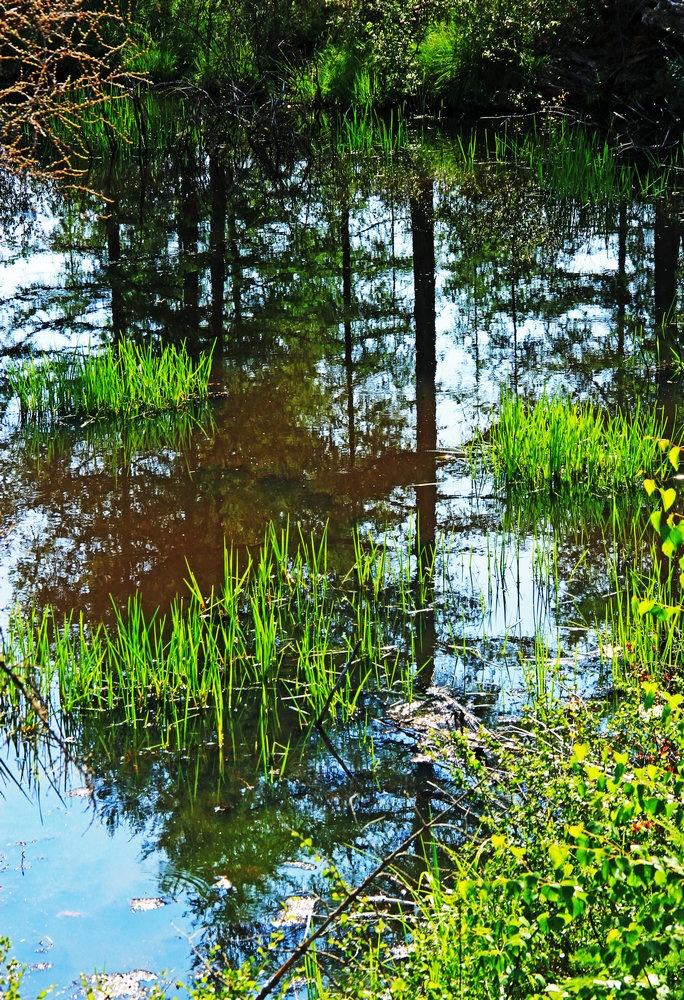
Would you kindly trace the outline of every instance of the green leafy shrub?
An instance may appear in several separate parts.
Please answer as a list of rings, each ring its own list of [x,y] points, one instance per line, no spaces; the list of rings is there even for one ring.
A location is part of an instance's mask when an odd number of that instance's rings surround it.
[[[341,54],[340,65],[346,67],[347,87],[344,95],[341,86],[344,78],[341,74],[331,80],[330,94],[339,98],[353,99],[363,95],[363,88],[355,81],[349,86],[349,67],[354,66],[354,78],[365,73],[372,86],[372,92],[369,97],[381,103],[392,103],[417,93],[421,82],[417,53],[429,28],[446,17],[449,0],[361,0],[351,0],[345,3],[338,3],[331,19],[331,35]]]
[[[652,1000],[681,995],[684,982],[684,718],[681,695],[665,695],[650,683],[607,720],[594,719],[588,706],[560,710],[552,728],[531,723],[526,745],[500,761],[499,782],[481,768],[482,782],[490,787],[491,810],[482,827],[484,837],[452,854],[453,876],[432,868],[425,877],[425,890],[416,893],[417,919],[406,921],[407,946],[397,962],[397,947],[376,945],[372,959],[362,959],[369,972],[349,987],[348,996],[424,996],[432,1000],[491,1000],[498,998],[578,997],[587,1000]]]

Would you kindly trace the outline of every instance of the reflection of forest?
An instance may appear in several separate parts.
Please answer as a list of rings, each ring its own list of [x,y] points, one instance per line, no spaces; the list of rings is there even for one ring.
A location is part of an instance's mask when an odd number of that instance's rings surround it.
[[[677,205],[584,205],[551,199],[525,174],[484,167],[464,182],[432,181],[408,157],[392,175],[379,176],[376,159],[323,154],[292,143],[279,145],[280,160],[262,158],[241,144],[206,157],[193,150],[111,169],[99,186],[112,198],[107,216],[93,212],[85,193],[53,206],[57,226],[45,237],[22,230],[38,262],[41,240],[48,239],[50,281],[17,279],[16,294],[0,303],[3,348],[17,352],[44,346],[48,334],[60,343],[121,337],[184,339],[195,348],[218,338],[214,415],[182,447],[150,448],[123,455],[81,443],[78,432],[28,450],[17,427],[7,422],[1,464],[2,526],[15,596],[64,609],[81,605],[98,617],[108,605],[110,591],[119,602],[141,587],[151,604],[168,601],[184,577],[186,556],[205,585],[214,581],[221,565],[224,536],[238,544],[257,544],[267,521],[290,516],[316,532],[330,519],[333,539],[346,541],[353,523],[401,523],[416,503],[428,542],[447,515],[436,483],[446,482],[454,467],[435,455],[436,448],[455,448],[485,421],[503,383],[535,396],[544,386],[595,397],[612,407],[657,397],[670,408],[674,397],[668,370],[654,381],[647,346],[656,327],[661,348],[676,341]]]
[[[282,161],[260,159],[253,148],[168,157],[111,170],[99,185],[111,199],[107,215],[97,215],[83,192],[51,207],[56,227],[45,234],[22,201],[16,258],[5,263],[8,292],[0,303],[0,342],[7,353],[119,338],[186,340],[195,351],[216,340],[213,400],[208,408],[155,426],[21,429],[8,404],[0,431],[0,549],[3,559],[2,599],[84,611],[94,621],[139,588],[148,607],[168,604],[191,568],[204,589],[221,578],[224,541],[250,547],[261,542],[266,522],[293,519],[307,535],[329,525],[330,569],[349,569],[351,529],[403,528],[415,514],[421,531],[415,570],[436,560],[449,585],[416,590],[419,614],[385,639],[418,669],[416,689],[457,677],[462,693],[497,699],[495,667],[514,671],[533,656],[535,639],[572,620],[593,621],[606,589],[606,552],[601,499],[593,518],[528,500],[512,510],[486,486],[476,490],[459,451],[475,430],[486,426],[504,385],[533,397],[556,388],[618,408],[656,401],[670,417],[679,398],[670,352],[678,347],[679,204],[581,204],[550,198],[528,174],[486,167],[450,183],[408,156],[390,177],[372,157],[330,156],[284,144]],[[271,787],[259,777],[254,719],[245,699],[222,757],[211,732],[189,733],[190,755],[141,751],[130,729],[85,719],[74,731],[97,776],[97,814],[112,828],[134,829],[162,861],[159,893],[183,897],[203,948],[217,942],[234,957],[242,957],[291,891],[327,894],[320,868],[298,868],[297,829],[352,882],[359,882],[373,861],[429,815],[444,775],[423,758],[414,763],[415,743],[395,744],[377,722],[331,733],[342,763],[294,725],[278,738],[291,747],[284,780]],[[554,534],[562,540],[556,555],[561,591],[553,594],[537,545]],[[484,538],[492,566],[486,595],[466,556]],[[505,628],[489,629],[483,618],[483,596],[496,611]],[[444,528],[457,539],[452,560],[438,545]],[[566,634],[565,650],[580,646],[578,633]],[[217,876],[228,877],[235,890],[216,889]]]
[[[285,779],[270,785],[255,773],[255,760],[242,744],[236,760],[223,764],[216,747],[203,745],[201,727],[189,739],[197,748],[190,761],[184,755],[125,752],[113,733],[104,739],[100,726],[86,727],[84,745],[98,774],[95,809],[98,819],[115,835],[119,827],[142,838],[145,855],[159,858],[159,893],[166,898],[182,898],[185,910],[198,932],[193,942],[203,951],[218,943],[231,960],[241,960],[255,951],[261,934],[267,939],[283,900],[292,893],[305,892],[320,896],[324,909],[333,889],[322,873],[331,862],[350,884],[358,884],[375,865],[375,858],[409,834],[417,822],[416,797],[425,791],[425,772],[433,779],[427,793],[438,808],[454,785],[444,768],[412,763],[415,747],[378,723],[360,724],[334,735],[338,763],[316,735],[294,743]],[[477,795],[465,796],[463,811],[454,811],[453,824],[438,835],[442,843],[457,844],[468,829],[467,811],[476,807]],[[416,874],[423,865],[419,846],[402,861],[405,872]],[[301,846],[299,837],[312,839],[317,857]],[[219,875],[229,880],[233,887],[227,892],[216,885]]]

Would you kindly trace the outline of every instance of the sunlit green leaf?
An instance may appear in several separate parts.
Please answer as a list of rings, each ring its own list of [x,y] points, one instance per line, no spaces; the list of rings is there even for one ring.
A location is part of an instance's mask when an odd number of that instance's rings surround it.
[[[569,855],[569,848],[565,845],[554,843],[549,845],[548,851],[551,862],[555,868],[559,868],[563,866]]]
[[[671,508],[676,500],[677,496],[676,490],[671,487],[669,488],[660,490],[664,509],[666,512]]]

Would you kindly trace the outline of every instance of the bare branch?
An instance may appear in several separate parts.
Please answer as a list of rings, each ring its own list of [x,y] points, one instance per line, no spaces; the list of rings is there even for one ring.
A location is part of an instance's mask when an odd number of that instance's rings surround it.
[[[127,98],[143,78],[129,68],[135,50],[122,18],[111,10],[88,10],[84,0],[0,0],[0,164],[11,171],[28,169],[70,179],[77,177],[86,170],[89,153],[83,133],[84,126],[99,122],[114,136],[123,139],[111,113],[115,102]]]

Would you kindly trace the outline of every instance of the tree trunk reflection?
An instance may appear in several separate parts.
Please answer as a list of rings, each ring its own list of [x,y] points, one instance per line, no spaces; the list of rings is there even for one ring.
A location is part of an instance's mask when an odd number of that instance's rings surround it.
[[[425,572],[433,564],[435,547],[437,490],[436,475],[437,426],[436,421],[436,334],[434,220],[433,180],[422,179],[410,203],[415,298],[414,311],[416,342],[416,438],[418,482],[416,486],[416,502],[418,525],[417,557],[419,562],[419,586]],[[417,616],[416,656],[421,686],[427,686],[431,683],[434,666],[434,652],[436,635],[431,593],[422,593],[421,598],[431,609]]]

